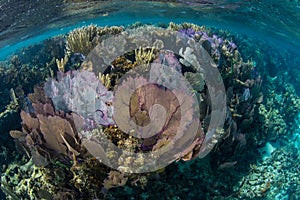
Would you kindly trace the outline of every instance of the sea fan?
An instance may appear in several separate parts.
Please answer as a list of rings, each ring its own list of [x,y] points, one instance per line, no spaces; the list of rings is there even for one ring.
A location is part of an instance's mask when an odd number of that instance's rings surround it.
[[[111,104],[113,96],[112,92],[108,91],[105,87],[95,75],[94,73],[84,70],[79,71],[73,71],[63,74],[59,74],[58,80],[52,79],[48,80],[45,84],[44,88],[46,95],[52,99],[54,105],[57,110],[62,110],[65,112],[74,112],[82,116],[83,118],[92,119],[97,123],[103,125],[107,125],[114,124],[112,117],[113,112],[113,108]]]

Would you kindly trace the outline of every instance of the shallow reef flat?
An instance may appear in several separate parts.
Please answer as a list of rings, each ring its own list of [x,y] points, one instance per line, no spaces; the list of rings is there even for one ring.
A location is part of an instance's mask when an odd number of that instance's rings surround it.
[[[178,24],[172,22],[156,26],[137,23],[126,26],[111,26],[101,27],[92,24],[46,40],[39,44],[25,48],[5,62],[0,62],[0,94],[1,166],[1,188],[7,199],[254,199],[298,199],[300,194],[299,165],[299,142],[300,80],[299,69],[295,67],[300,60],[292,51],[284,50],[260,40],[223,30],[187,23]]]

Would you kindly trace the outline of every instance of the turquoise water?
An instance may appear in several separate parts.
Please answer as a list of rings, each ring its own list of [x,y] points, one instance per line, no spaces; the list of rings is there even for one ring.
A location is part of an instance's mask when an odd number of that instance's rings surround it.
[[[78,6],[83,12],[67,13],[72,16],[65,16],[65,13],[51,13],[58,18],[46,24],[42,21],[32,25],[19,28],[17,37],[2,36],[0,42],[1,52],[0,59],[2,60],[16,50],[31,44],[35,44],[49,37],[66,33],[75,28],[93,23],[101,26],[110,25],[124,25],[133,23],[137,21],[145,23],[167,23],[171,21],[176,22],[188,22],[220,28],[248,35],[280,45],[283,48],[293,48],[297,50],[300,44],[299,37],[299,15],[300,9],[298,1],[286,1],[282,0],[277,2],[259,1],[252,2],[236,1],[201,1],[194,3],[192,1],[184,3],[185,2],[175,1],[176,3],[143,2],[135,1],[113,1],[109,3],[100,2],[96,4],[83,3]],[[39,19],[34,10],[29,10],[29,15]],[[8,30],[1,32],[3,36],[7,32],[13,31],[14,27],[12,25]],[[66,7],[70,7],[75,10],[78,7],[68,3]],[[6,8],[4,3],[2,7],[3,11],[7,11],[14,8]],[[53,1],[53,7],[64,7]],[[4,13],[2,21],[6,19]],[[47,7],[47,3],[41,8]],[[95,9],[91,9],[94,5]],[[52,9],[49,9],[50,14]]]
[[[1,177],[1,199],[73,199],[220,199],[300,199],[300,41],[300,4],[299,0],[261,1],[243,1],[233,0],[212,1],[121,1],[53,1],[45,3],[39,1],[21,2],[0,0],[1,17],[0,22],[0,113]],[[242,61],[232,55],[225,57],[221,47],[217,48],[222,56],[216,58],[221,75],[216,80],[223,78],[227,97],[227,116],[223,130],[225,134],[217,138],[217,144],[208,150],[209,154],[202,159],[201,153],[207,151],[196,147],[191,148],[195,159],[189,160],[183,155],[164,168],[154,172],[135,174],[115,171],[98,163],[93,150],[94,146],[85,146],[94,157],[83,157],[82,149],[72,143],[78,140],[78,144],[83,141],[84,135],[77,135],[70,139],[59,132],[59,140],[68,151],[68,155],[47,144],[46,128],[38,127],[38,134],[31,128],[30,119],[24,117],[24,113],[30,113],[31,117],[38,120],[31,123],[50,124],[49,127],[56,127],[59,122],[52,124],[46,120],[51,112],[44,101],[43,108],[47,115],[43,118],[32,105],[43,100],[30,97],[35,84],[44,85],[48,80],[48,96],[53,110],[60,110],[53,91],[58,91],[68,96],[68,91],[61,90],[66,86],[59,82],[57,58],[64,58],[67,51],[65,40],[74,29],[93,25],[100,27],[120,26],[129,27],[137,21],[141,27],[148,25],[167,27],[171,21],[178,24],[186,22],[207,27],[203,30],[210,38],[216,37],[236,45]],[[77,69],[85,58],[90,60],[89,56],[71,49],[69,59],[65,65],[66,70]],[[232,59],[242,62],[239,72],[251,65],[251,70],[240,76],[232,78],[231,73],[234,65]],[[51,41],[59,50],[58,57],[52,57],[43,47],[53,47]],[[134,150],[144,152],[155,147],[147,146],[145,141]],[[129,142],[128,146],[132,145],[130,140],[126,140],[116,132],[112,139]],[[138,62],[131,57],[139,51],[126,54],[127,62]],[[202,78],[198,77],[190,82],[193,87]],[[76,71],[71,79],[67,72],[64,76],[76,82]],[[78,113],[73,110],[64,108],[66,113]],[[204,128],[208,118],[203,118],[201,123]],[[83,80],[82,85],[87,84],[82,92],[91,85]],[[109,177],[108,173],[116,173],[115,178]],[[10,129],[20,131],[11,133],[14,139],[9,134]],[[15,103],[12,91],[18,96]],[[210,132],[205,127],[207,140]],[[51,115],[67,118],[57,113]],[[56,130],[49,128],[50,132],[56,134]],[[85,80],[91,80],[97,77],[91,76]],[[182,53],[175,52],[178,59]],[[110,73],[118,73],[112,68]],[[25,140],[22,134],[29,135]],[[58,127],[58,131],[67,131]],[[108,182],[117,179],[117,183]],[[54,81],[49,83],[50,76]],[[19,116],[23,109],[23,117]],[[106,70],[100,71],[107,75]],[[56,40],[51,38],[61,36]],[[176,33],[183,30],[179,28]]]

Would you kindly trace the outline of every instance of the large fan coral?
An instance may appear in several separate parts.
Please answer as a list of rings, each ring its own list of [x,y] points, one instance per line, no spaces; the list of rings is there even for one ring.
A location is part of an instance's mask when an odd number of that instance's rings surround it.
[[[115,124],[112,118],[113,110],[111,105],[112,99],[112,92],[108,91],[98,78],[96,77],[94,73],[84,70],[80,71],[71,71],[65,74],[61,73],[58,74],[58,80],[51,79],[45,83],[44,89],[47,96],[51,98],[56,109],[61,110],[68,112],[72,111],[80,115],[85,118],[94,120],[97,124],[106,125]]]
[[[81,157],[86,153],[84,148],[80,144],[78,133],[75,126],[73,118],[76,114],[69,114],[55,110],[50,99],[44,96],[42,88],[36,86],[35,93],[29,95],[34,110],[30,113],[26,113],[25,111],[21,111],[22,125],[22,132],[15,131],[11,131],[11,135],[19,140],[20,142],[26,146],[32,155],[35,164],[40,165],[44,165],[48,164],[47,162],[56,157],[66,156],[72,159],[76,160],[76,157],[80,155]]]

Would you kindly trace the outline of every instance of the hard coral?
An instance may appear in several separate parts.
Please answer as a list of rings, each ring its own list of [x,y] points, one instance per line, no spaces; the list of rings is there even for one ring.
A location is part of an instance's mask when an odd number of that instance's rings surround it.
[[[76,29],[69,33],[67,37],[67,49],[69,53],[81,53],[86,56],[90,53],[91,50],[99,44],[102,40],[104,35],[106,36],[113,35],[120,33],[124,29],[121,27],[98,27],[94,25],[89,25],[91,26],[88,26]]]
[[[63,197],[67,197],[67,199],[75,199],[76,192],[73,190],[71,188],[66,180],[69,179],[67,169],[53,165],[48,168],[35,166],[31,159],[27,163],[13,163],[9,165],[5,172],[1,174],[1,188],[7,195],[7,199],[51,199],[55,200],[62,199],[66,199]]]
[[[124,186],[126,183],[128,178],[124,176],[125,175],[120,172],[116,171],[110,171],[108,178],[104,180],[104,187],[105,189],[109,189],[115,187]]]

